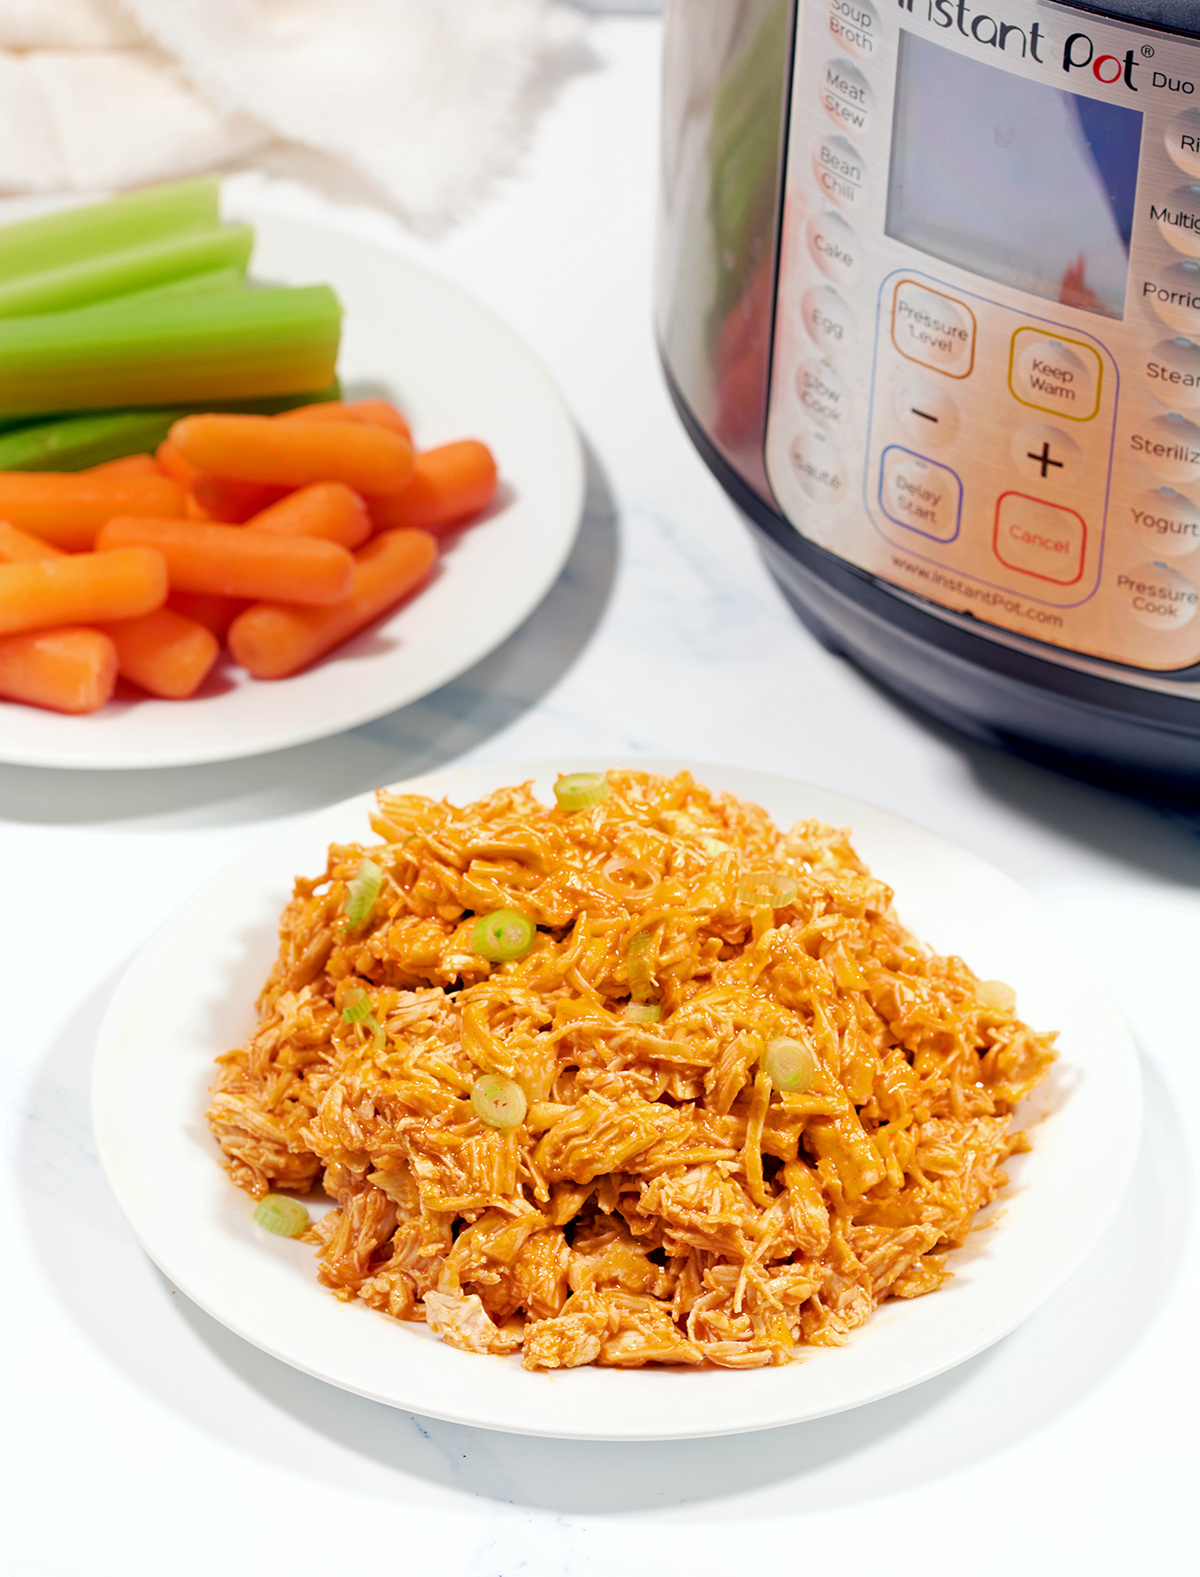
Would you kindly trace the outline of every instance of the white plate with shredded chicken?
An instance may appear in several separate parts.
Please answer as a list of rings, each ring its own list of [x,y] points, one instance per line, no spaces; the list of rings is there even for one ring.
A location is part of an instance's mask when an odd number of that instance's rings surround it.
[[[136,1236],[167,1276],[213,1317],[272,1355],[345,1389],[422,1414],[499,1430],[594,1439],[684,1438],[780,1426],[867,1403],[935,1376],[1001,1338],[1055,1291],[1099,1238],[1123,1198],[1136,1148],[1141,1089],[1131,1038],[1106,988],[1026,892],[975,856],[874,806],[779,777],[725,766],[609,760],[479,766],[447,771],[330,808],[276,837],[209,884],[146,945],[125,976],[103,1025],[95,1070],[94,1117],[102,1164]]]

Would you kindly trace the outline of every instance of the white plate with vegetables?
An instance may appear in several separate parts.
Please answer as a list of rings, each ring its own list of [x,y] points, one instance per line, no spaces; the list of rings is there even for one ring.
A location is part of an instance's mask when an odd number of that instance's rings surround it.
[[[748,769],[687,763],[697,780],[762,805],[783,828],[806,816],[851,829],[855,846],[877,876],[895,888],[900,919],[935,950],[960,956],[980,975],[1010,982],[1024,1020],[1060,1031],[1052,1074],[1017,1111],[1033,1147],[1007,1162],[1010,1182],[951,1259],[952,1280],[927,1296],[885,1302],[844,1347],[800,1347],[795,1363],[762,1369],[664,1368],[528,1371],[519,1359],[457,1351],[418,1324],[396,1322],[357,1301],[344,1304],[317,1283],[313,1248],[255,1226],[253,1201],[230,1181],[204,1116],[216,1058],[244,1041],[255,1025],[254,1001],[279,947],[277,921],[297,874],[323,871],[328,843],[370,842],[371,795],[348,800],[286,830],[216,877],[156,933],[129,968],[106,1015],[94,1064],[93,1115],[100,1157],[114,1193],[140,1243],[174,1284],[221,1323],[267,1353],[334,1385],[419,1414],[518,1433],[613,1440],[696,1437],[778,1426],[857,1407],[944,1372],[1002,1338],[1053,1294],[1098,1242],[1124,1198],[1137,1148],[1141,1091],[1135,1047],[1107,987],[1030,895],[995,868],[925,829],[840,794]],[[682,762],[587,760],[480,765],[442,771],[402,786],[404,791],[466,803],[506,785],[532,781],[541,801],[551,803],[556,774],[626,767],[652,772],[678,772]]]
[[[402,707],[455,678],[501,643],[537,606],[560,572],[576,535],[583,505],[584,475],[579,436],[559,394],[535,356],[506,325],[471,297],[395,252],[318,224],[254,213],[253,279],[266,284],[333,287],[345,310],[337,369],[346,396],[386,396],[407,415],[418,450],[472,436],[486,441],[499,463],[500,491],[485,517],[446,541],[432,579],[404,604],[305,671],[278,681],[257,681],[224,657],[195,696],[181,702],[155,699],[121,685],[113,701],[90,715],[73,717],[0,700],[0,759],[11,763],[74,769],[129,769],[192,764],[264,753],[334,734]],[[239,266],[229,241],[202,258],[214,296],[226,289],[229,268]],[[171,295],[156,280],[152,270],[120,286]],[[320,318],[324,303],[314,295],[310,314]],[[302,292],[296,292],[299,317],[309,311]]]

